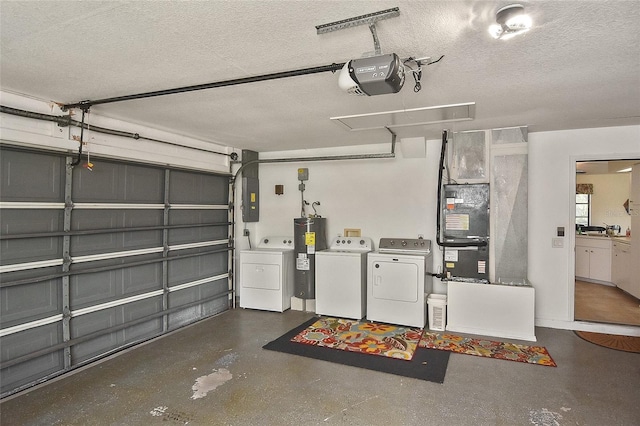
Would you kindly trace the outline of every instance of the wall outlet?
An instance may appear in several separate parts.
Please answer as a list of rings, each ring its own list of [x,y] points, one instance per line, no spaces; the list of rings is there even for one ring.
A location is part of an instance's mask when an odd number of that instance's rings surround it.
[[[243,232],[243,236],[248,236],[250,235],[250,231],[248,229],[244,229]]]

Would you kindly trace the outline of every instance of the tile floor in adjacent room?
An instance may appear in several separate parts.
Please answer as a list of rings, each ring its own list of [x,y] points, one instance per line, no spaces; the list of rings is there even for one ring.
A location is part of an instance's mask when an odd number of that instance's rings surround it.
[[[277,313],[237,309],[205,320],[48,383],[5,399],[0,406],[1,425],[338,425],[637,425],[640,421],[640,355],[608,349],[588,343],[567,330],[536,328],[537,342],[515,342],[545,346],[558,364],[557,368],[451,353],[444,385],[260,349],[263,345],[314,315],[296,311]]]

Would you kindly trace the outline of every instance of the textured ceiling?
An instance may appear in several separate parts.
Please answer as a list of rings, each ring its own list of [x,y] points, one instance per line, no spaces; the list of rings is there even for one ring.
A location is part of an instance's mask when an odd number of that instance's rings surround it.
[[[532,31],[508,41],[491,39],[486,29],[495,19],[495,12],[509,1],[216,1],[197,2],[97,1],[0,1],[1,89],[63,104],[344,62],[374,50],[372,36],[366,25],[318,35],[314,26],[399,6],[401,16],[377,23],[377,31],[383,53],[396,53],[401,57],[445,57],[423,71],[422,90],[414,94],[411,76],[398,94],[363,97],[348,95],[337,87],[337,74],[323,73],[146,99],[94,106],[92,112],[239,148],[266,151],[390,142],[388,130],[348,131],[329,117],[471,102],[476,102],[476,120],[466,122],[410,127],[396,130],[399,137],[425,136],[436,139],[444,127],[457,131],[527,125],[531,132],[640,123],[640,1],[520,1],[535,21]]]

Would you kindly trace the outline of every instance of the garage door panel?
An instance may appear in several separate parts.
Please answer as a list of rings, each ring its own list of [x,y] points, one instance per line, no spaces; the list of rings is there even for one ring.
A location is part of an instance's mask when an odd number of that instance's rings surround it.
[[[60,274],[62,270],[62,266],[51,266],[49,267],[45,267],[2,273],[0,276],[0,281],[7,283],[17,281],[23,282],[26,286],[28,284],[33,280],[39,280],[43,277],[47,277]]]
[[[110,328],[117,324],[118,313],[119,309],[115,308],[106,309],[72,318],[70,326],[72,340],[84,336]],[[108,332],[87,341],[75,344],[71,349],[71,355],[74,364],[77,364],[109,351],[118,347],[118,332]]]
[[[6,265],[33,262],[47,260],[62,259],[62,237],[51,237],[49,238],[35,238],[15,240],[4,240],[0,242],[0,265]]]
[[[227,282],[226,277],[206,284],[201,286],[200,293],[201,298],[205,299],[214,296],[223,292],[227,289]]]
[[[122,210],[123,218],[123,225],[126,227],[136,227],[159,226],[163,224],[163,210],[157,209],[143,209],[139,210]]]
[[[52,209],[39,209],[35,210],[23,209],[7,209],[2,211],[2,215],[0,215],[0,224],[3,235],[11,235],[37,233],[54,232],[63,230],[63,217],[64,213],[62,209],[58,210]]]
[[[64,372],[118,350],[229,309],[229,208],[229,177],[97,158],[93,172],[77,166],[68,174],[64,163],[74,161],[76,157],[20,151],[18,147],[5,156],[5,146],[0,146],[1,201],[25,201],[17,210],[15,205],[4,205],[0,217],[0,231],[3,237],[0,241],[0,263],[19,264],[25,269],[0,273],[0,322],[7,335],[0,339],[2,397],[15,391],[20,386],[34,383]],[[45,171],[35,178],[24,170],[26,164]],[[46,201],[57,203],[53,206],[38,204]],[[67,305],[71,316],[63,319]]]
[[[162,311],[162,296],[156,296],[140,300],[123,305],[121,310],[122,316],[119,323],[125,323],[158,313],[158,312]]]
[[[64,202],[64,183],[63,179],[64,163],[64,158],[45,154],[8,150],[3,150],[0,160],[0,176],[2,177],[0,185],[0,200],[7,202]]]
[[[121,288],[120,295],[129,296],[155,290],[162,289],[162,264],[159,262],[157,263],[126,268],[123,271],[123,279],[121,283]]]
[[[203,175],[186,172],[176,171],[171,171],[170,191],[170,203],[193,204],[227,204],[228,200],[228,179],[218,176]]]
[[[41,350],[62,342],[62,328],[61,321],[16,333],[0,338],[0,357],[3,362]],[[1,392],[4,393],[42,378],[63,370],[64,366],[63,350],[57,350],[52,352],[0,370],[0,376]]]
[[[200,286],[198,286],[175,291],[170,293],[168,298],[169,304],[169,308],[173,308],[188,304],[197,300],[201,298]]]
[[[162,230],[155,231],[144,231],[122,232],[106,234],[88,235],[77,236],[73,238],[71,254],[74,257],[79,256],[100,254],[107,253],[114,253],[123,251],[162,247]]]
[[[217,223],[223,223],[228,221],[228,214],[227,210],[170,210],[169,215],[169,224],[172,225],[198,224]]]
[[[58,321],[51,324],[46,324],[38,327],[16,332],[0,338],[0,354],[2,362],[15,358],[43,349],[62,342],[62,322]]]
[[[125,257],[116,257],[90,261],[91,262],[72,263],[71,268],[72,272],[79,272],[99,268],[117,268],[120,264],[123,268],[132,262],[151,262],[155,260],[160,262],[162,258],[162,253],[160,252],[151,253]]]
[[[2,319],[2,327],[5,328],[18,324],[48,317],[62,313],[62,305],[60,287],[61,283],[61,279],[57,279],[43,282],[28,284],[19,286],[0,288],[0,316]]]
[[[168,278],[170,285],[180,284],[194,280],[225,273],[227,272],[227,253],[216,253],[216,254],[193,257],[182,259],[171,260],[168,264]]]
[[[154,209],[139,209],[135,210],[117,209],[82,209],[73,211],[72,220],[72,230],[106,230],[115,228],[132,227],[141,227],[158,226],[162,225],[163,219],[163,211]]]
[[[155,230],[153,231],[137,231],[121,233],[121,248],[124,250],[129,250],[158,247],[162,247],[163,243],[163,235],[162,230]]]
[[[96,234],[98,235],[76,236],[72,237],[72,243],[71,256],[75,257],[85,255],[120,251],[121,247],[118,240],[118,234]]]
[[[75,344],[71,349],[71,357],[73,365],[78,365],[84,362],[92,359],[116,349],[119,345],[118,344],[118,332],[114,332],[105,334],[87,341]]]
[[[124,165],[125,184],[124,182],[125,193],[124,200],[130,203],[162,203],[164,200],[164,170],[160,169],[140,167],[140,166]]]
[[[162,311],[162,297],[158,296],[152,298],[130,303],[122,307],[123,321],[125,323],[158,313]],[[157,318],[128,327],[123,330],[123,335],[124,343],[129,343],[138,340],[155,336],[162,332],[162,317]]]
[[[51,376],[64,370],[64,355],[62,349],[48,354],[40,356],[11,367],[0,369],[0,390],[3,394],[11,392],[12,390],[38,381],[45,377]]]
[[[108,271],[72,276],[70,280],[70,306],[72,310],[76,310],[90,306],[115,300],[119,296],[118,289],[121,288],[122,274],[120,270]]]
[[[214,241],[228,238],[228,230],[226,226],[213,226],[211,227],[203,227],[187,229],[174,229],[169,231],[169,245],[193,243],[205,241]]]
[[[228,257],[226,252],[218,253],[207,255],[200,256],[199,269],[200,275],[205,276],[211,276],[221,274],[227,272],[228,265],[227,260]]]
[[[105,230],[122,227],[122,210],[113,210],[89,209],[85,210],[81,209],[77,209],[73,211],[71,219],[71,229],[83,231],[86,230]]]
[[[167,314],[169,330],[174,330],[181,327],[189,324],[194,321],[194,318],[198,319],[202,317],[202,311],[201,306],[192,306],[184,309],[173,312],[168,315]]]
[[[201,306],[201,313],[202,317],[205,317],[218,314],[227,310],[228,302],[227,298],[219,298],[203,304]]]
[[[73,175],[73,186],[72,191],[75,202],[118,202],[122,200],[123,186],[123,181],[120,179],[121,173],[120,167],[116,164],[107,162],[101,162],[98,168],[96,166],[92,172],[82,168],[74,168]]]
[[[164,170],[157,168],[107,162],[103,161],[90,172],[80,168],[75,168],[73,178],[74,185],[73,190],[75,202],[116,202],[139,203],[163,203],[164,191]]]
[[[161,318],[152,320],[134,325],[123,330],[122,338],[123,338],[122,344],[127,344],[138,341],[146,340],[152,338],[161,334],[163,330],[163,323]]]

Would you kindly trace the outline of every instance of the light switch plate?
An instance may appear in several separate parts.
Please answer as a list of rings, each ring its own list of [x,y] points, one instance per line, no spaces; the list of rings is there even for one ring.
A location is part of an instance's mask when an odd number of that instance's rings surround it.
[[[555,248],[563,248],[564,246],[564,239],[562,238],[553,238],[552,241],[552,247]]]

